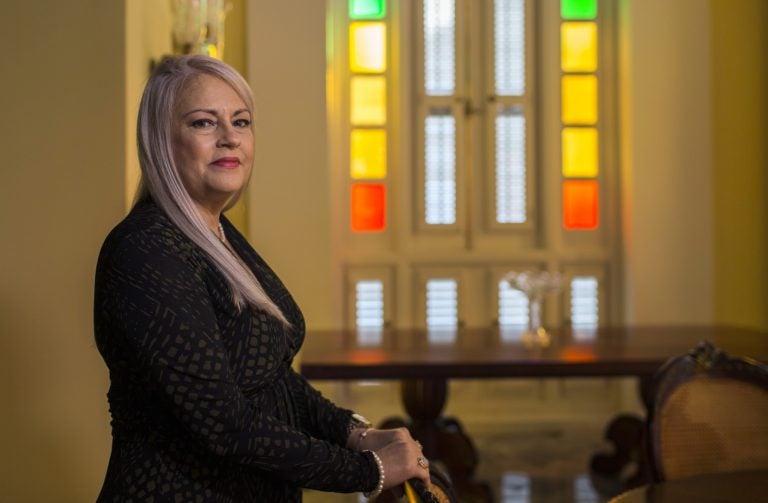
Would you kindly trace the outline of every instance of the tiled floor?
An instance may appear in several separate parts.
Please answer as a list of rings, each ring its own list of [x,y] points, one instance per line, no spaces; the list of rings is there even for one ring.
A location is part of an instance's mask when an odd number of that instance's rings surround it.
[[[598,425],[530,427],[520,428],[500,429],[489,432],[479,432],[473,437],[480,456],[477,478],[490,481],[499,503],[597,503],[603,501],[593,489],[586,471],[590,456],[595,452],[605,448],[602,441],[602,426]]]

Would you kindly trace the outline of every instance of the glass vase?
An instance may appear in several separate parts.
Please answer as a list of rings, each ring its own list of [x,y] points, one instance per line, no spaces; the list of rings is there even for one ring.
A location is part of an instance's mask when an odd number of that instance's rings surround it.
[[[529,317],[527,330],[522,334],[522,342],[524,346],[530,349],[550,347],[551,341],[551,336],[543,326],[541,319],[541,315],[542,297],[538,296],[529,297]]]

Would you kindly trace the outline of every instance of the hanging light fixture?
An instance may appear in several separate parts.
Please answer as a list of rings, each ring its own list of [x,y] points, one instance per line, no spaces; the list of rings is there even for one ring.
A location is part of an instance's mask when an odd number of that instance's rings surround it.
[[[226,15],[232,5],[225,0],[172,0],[173,16],[173,40],[174,54],[203,54],[219,59],[223,58],[224,44],[224,32]]]

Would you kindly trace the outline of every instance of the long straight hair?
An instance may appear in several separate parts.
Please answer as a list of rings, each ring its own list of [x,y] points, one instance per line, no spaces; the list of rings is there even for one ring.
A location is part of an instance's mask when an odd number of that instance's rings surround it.
[[[246,105],[249,111],[253,111],[253,97],[249,86],[239,73],[221,61],[203,55],[187,55],[166,58],[155,68],[145,87],[140,104],[137,125],[138,153],[142,176],[134,204],[150,197],[183,233],[204,251],[224,276],[231,290],[233,301],[239,310],[248,304],[265,311],[280,320],[286,326],[291,325],[281,310],[269,297],[252,271],[215,236],[206,225],[184,185],[175,165],[172,146],[172,129],[174,113],[181,96],[189,83],[202,74],[217,77],[232,87]],[[225,210],[231,208],[242,194],[242,187],[227,203]]]

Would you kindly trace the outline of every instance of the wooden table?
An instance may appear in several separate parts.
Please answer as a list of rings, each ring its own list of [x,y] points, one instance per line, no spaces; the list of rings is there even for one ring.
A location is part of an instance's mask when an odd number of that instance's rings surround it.
[[[493,501],[488,485],[472,480],[478,456],[458,420],[441,416],[447,397],[447,379],[487,378],[639,377],[646,404],[647,385],[657,369],[670,357],[686,353],[702,340],[707,340],[735,356],[747,356],[768,362],[768,333],[725,326],[625,326],[601,328],[588,335],[568,329],[553,330],[553,344],[547,348],[527,349],[520,341],[519,334],[502,332],[498,329],[462,329],[452,332],[433,332],[415,329],[383,330],[378,341],[368,334],[345,330],[313,331],[308,333],[301,355],[301,373],[309,379],[349,380],[396,379],[402,381],[402,400],[410,418],[402,421],[389,421],[384,426],[407,425],[422,444],[426,455],[444,463],[461,495],[468,501]],[[593,458],[593,469],[608,476],[621,473],[627,461],[640,455],[637,435],[641,435],[643,419],[620,417],[608,429],[607,438],[616,444],[616,452],[606,456]],[[646,472],[641,469],[629,486],[647,482]]]
[[[632,490],[612,499],[610,503],[674,503],[685,502],[708,503],[739,503],[748,502],[753,503],[768,502],[768,470],[754,470],[756,471],[733,472],[702,475],[652,484]]]

